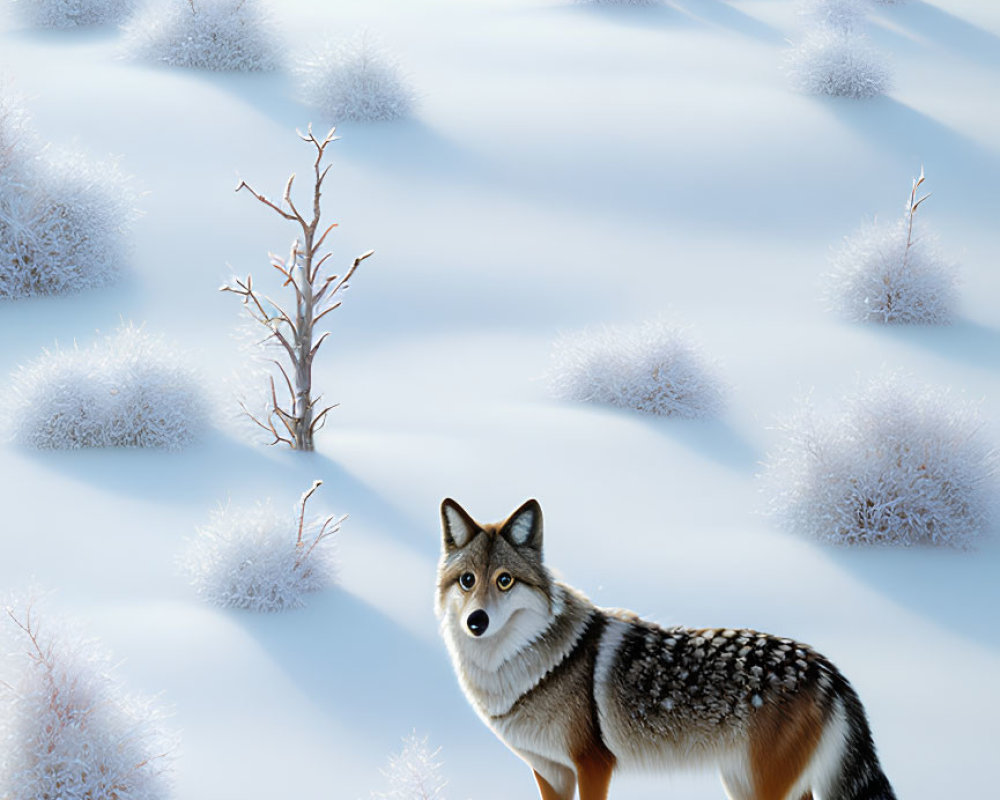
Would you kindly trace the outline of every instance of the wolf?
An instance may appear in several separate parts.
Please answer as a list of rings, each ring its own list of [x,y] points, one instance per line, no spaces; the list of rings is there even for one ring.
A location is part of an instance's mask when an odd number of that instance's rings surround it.
[[[661,627],[622,610],[599,608],[580,592],[554,578],[542,559],[543,523],[540,503],[529,499],[501,523],[481,524],[449,497],[441,505],[443,548],[438,573],[436,605],[444,639],[464,694],[487,726],[532,769],[542,800],[572,800],[578,786],[580,800],[606,800],[615,769],[715,766],[730,800],[896,800],[879,762],[864,709],[851,684],[829,660],[805,644],[748,629]]]

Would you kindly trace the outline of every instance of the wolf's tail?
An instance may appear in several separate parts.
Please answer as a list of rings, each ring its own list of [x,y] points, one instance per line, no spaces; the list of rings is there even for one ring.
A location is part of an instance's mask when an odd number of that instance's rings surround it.
[[[898,800],[880,764],[865,711],[857,694],[847,680],[836,672],[834,691],[842,704],[845,726],[842,755],[828,795],[829,800]]]

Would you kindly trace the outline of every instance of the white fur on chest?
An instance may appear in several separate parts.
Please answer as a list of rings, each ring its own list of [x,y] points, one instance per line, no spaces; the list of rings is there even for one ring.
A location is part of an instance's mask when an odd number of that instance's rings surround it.
[[[530,690],[568,654],[578,637],[573,636],[553,647],[542,636],[563,609],[562,591],[557,590],[551,611],[546,604],[521,609],[509,619],[502,631],[493,637],[479,639],[468,636],[463,628],[464,621],[447,612],[443,621],[444,637],[463,691],[476,709],[485,719],[506,714],[520,697]]]

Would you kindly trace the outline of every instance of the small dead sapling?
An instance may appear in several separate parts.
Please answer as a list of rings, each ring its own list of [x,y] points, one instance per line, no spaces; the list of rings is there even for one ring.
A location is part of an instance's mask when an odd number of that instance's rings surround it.
[[[299,133],[300,139],[314,147],[312,213],[301,213],[291,196],[295,173],[288,178],[280,203],[275,203],[242,180],[236,191],[246,190],[284,219],[297,224],[302,234],[293,241],[287,260],[271,254],[272,266],[283,278],[282,287],[290,287],[294,295],[294,311],[287,310],[254,287],[251,274],[220,288],[240,296],[250,316],[269,331],[263,342],[276,342],[283,357],[272,360],[280,373],[289,398],[280,403],[274,375],[270,379],[270,397],[265,414],[254,414],[243,404],[243,410],[252,421],[273,436],[272,444],[283,443],[296,450],[314,451],[314,434],[324,425],[332,404],[316,410],[321,397],[313,395],[312,369],[315,356],[329,332],[316,333],[316,325],[328,314],[340,306],[342,296],[359,265],[375,252],[370,250],[357,257],[344,275],[327,274],[323,268],[332,254],[323,250],[326,239],[337,223],[321,226],[321,192],[331,165],[323,165],[327,147],[337,139],[334,127],[323,140],[316,137],[310,125],[306,134]]]

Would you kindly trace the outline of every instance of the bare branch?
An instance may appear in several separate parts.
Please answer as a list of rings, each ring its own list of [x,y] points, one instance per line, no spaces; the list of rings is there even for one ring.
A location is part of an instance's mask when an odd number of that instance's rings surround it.
[[[295,220],[305,229],[308,226],[306,222],[299,212],[291,198],[291,189],[295,176],[294,172],[289,178],[284,191],[283,200],[291,210]]]
[[[336,294],[347,286],[348,282],[362,262],[374,254],[374,250],[371,250],[355,258],[353,264],[344,276],[333,288],[331,294]]]
[[[274,441],[267,443],[271,446],[280,443],[284,443],[290,446],[293,444],[292,440],[280,436],[272,424],[266,424],[259,419],[254,413],[249,410],[243,401],[240,401],[240,405],[244,414],[254,423],[269,433],[274,437]]]
[[[320,531],[306,551],[296,563],[296,567],[301,566],[309,557],[319,543],[330,536],[339,532],[341,524],[349,517],[346,514],[338,518],[334,515],[327,517],[324,521]]]
[[[281,373],[286,383],[287,388],[293,404],[292,409],[293,413],[295,410],[295,394],[292,383],[284,366],[276,360],[271,360],[273,362]]]
[[[332,167],[332,165],[328,165],[317,175],[317,188],[321,187],[327,175]]]
[[[302,543],[303,536],[306,505],[309,499],[322,484],[322,480],[315,479],[309,489],[301,496],[300,503],[300,509],[296,547],[302,547]]]
[[[326,229],[319,239],[315,244],[315,247],[317,251],[322,248],[324,243],[327,236],[334,228],[339,227],[339,223],[331,223]]]
[[[339,406],[339,404],[333,404],[326,407],[319,412],[314,418],[312,425],[313,431],[314,433],[322,429],[325,425],[328,413],[335,408]]]
[[[309,277],[310,283],[315,284],[319,271],[325,263],[332,255],[332,253],[325,253],[313,266],[312,273]],[[322,288],[325,288],[330,281],[326,278]]]
[[[336,301],[314,318],[314,322],[317,323],[324,317],[329,313],[337,309],[342,305],[342,301]]]
[[[319,348],[326,339],[330,334],[328,331],[327,332],[323,332],[312,348],[309,352],[308,356],[310,363]]]
[[[259,201],[264,204],[289,221],[298,221],[297,217],[291,214],[272,202],[264,195],[259,193],[244,181],[241,181],[235,191],[238,192],[245,188]]]

